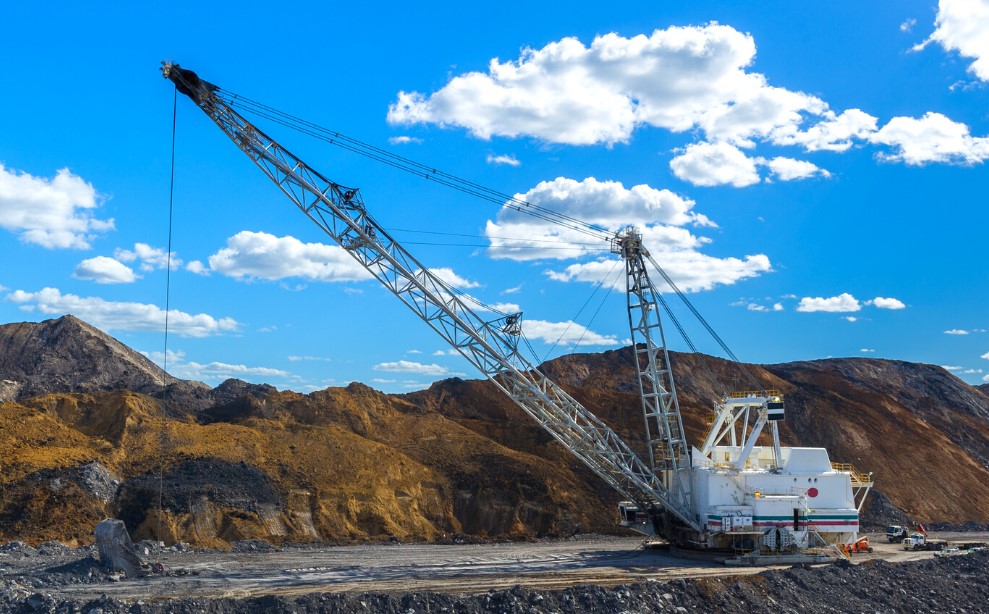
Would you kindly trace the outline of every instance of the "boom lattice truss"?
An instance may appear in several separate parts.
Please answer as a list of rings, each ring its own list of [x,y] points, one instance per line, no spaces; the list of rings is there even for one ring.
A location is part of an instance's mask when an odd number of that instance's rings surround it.
[[[649,443],[648,465],[610,428],[536,368],[519,351],[520,313],[487,320],[477,313],[490,311],[482,307],[472,309],[456,291],[407,252],[368,212],[359,191],[330,181],[262,132],[234,110],[220,89],[174,63],[164,62],[162,72],[183,94],[187,94],[298,208],[436,332],[564,446],[625,497],[656,513],[665,510],[695,531],[701,531],[698,519],[690,504],[689,483],[685,482],[686,445],[656,306],[655,291],[645,270],[640,238],[635,246],[634,232],[615,237],[628,270],[630,318],[635,342]]]

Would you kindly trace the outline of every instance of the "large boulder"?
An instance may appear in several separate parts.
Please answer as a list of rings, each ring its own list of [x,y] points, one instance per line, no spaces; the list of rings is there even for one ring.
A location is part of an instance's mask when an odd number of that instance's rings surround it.
[[[126,529],[124,522],[120,520],[107,518],[100,522],[95,529],[95,536],[100,558],[101,564],[112,570],[124,572],[127,577],[137,577],[144,575],[143,564],[135,552],[134,545]]]

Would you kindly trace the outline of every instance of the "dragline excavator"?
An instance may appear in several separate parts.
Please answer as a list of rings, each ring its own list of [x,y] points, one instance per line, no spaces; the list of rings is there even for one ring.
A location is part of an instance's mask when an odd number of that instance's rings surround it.
[[[610,236],[611,250],[625,261],[627,306],[641,396],[648,455],[642,458],[608,426],[528,361],[518,347],[522,331],[520,312],[488,320],[478,314],[499,312],[460,294],[411,255],[369,214],[359,190],[328,180],[237,113],[238,98],[174,63],[163,62],[162,73],[215,123],[300,210],[552,436],[617,491],[625,499],[618,505],[622,524],[681,546],[779,554],[812,547],[853,543],[857,536],[859,511],[872,479],[851,467],[832,464],[825,449],[780,447],[778,425],[784,414],[781,393],[767,390],[732,394],[716,405],[714,424],[701,448],[692,447],[687,443],[658,307],[663,300],[645,268],[650,256],[637,229],[627,227]],[[770,424],[771,446],[755,445],[766,424]]]

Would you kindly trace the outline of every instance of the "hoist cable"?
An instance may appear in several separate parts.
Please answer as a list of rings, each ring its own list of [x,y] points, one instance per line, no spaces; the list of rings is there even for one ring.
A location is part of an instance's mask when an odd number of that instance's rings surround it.
[[[576,320],[587,306],[601,287],[614,272],[621,260],[616,260],[612,268],[601,280],[595,287],[591,293],[577,312],[567,323],[566,327],[554,343],[552,347],[546,352],[543,361],[547,360],[549,356],[552,352],[562,340]],[[583,335],[580,336],[582,340]]]
[[[169,375],[167,370],[169,329],[171,265],[173,228],[175,161],[177,113],[177,87],[173,93],[173,110],[171,144],[169,196],[167,249],[166,254],[166,279],[164,329],[164,349],[162,361],[162,384],[161,427],[159,435],[159,466],[157,502],[158,512],[158,527],[157,536],[160,540],[163,533],[162,529],[163,513],[163,484],[167,437],[166,427],[167,411],[168,379]]]
[[[649,261],[660,274],[670,287],[723,350],[733,362],[737,364],[754,389],[762,388],[759,383],[716,332],[713,328],[694,306],[684,293],[680,290],[667,273],[655,260],[652,255],[647,253],[646,256]],[[669,308],[666,313],[670,313]]]

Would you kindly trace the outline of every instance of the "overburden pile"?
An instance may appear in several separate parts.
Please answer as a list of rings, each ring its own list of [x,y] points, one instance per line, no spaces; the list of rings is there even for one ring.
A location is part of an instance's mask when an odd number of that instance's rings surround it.
[[[0,487],[0,541],[91,543],[94,525],[107,515],[123,519],[135,540],[152,539],[222,548],[240,540],[263,539],[273,543],[388,539],[434,541],[503,538],[522,539],[614,530],[616,495],[491,384],[480,380],[448,379],[416,393],[389,396],[359,383],[303,394],[230,380],[216,387],[169,378],[144,357],[81,320],[67,316],[54,321],[0,325]],[[936,366],[855,358],[747,367],[763,387],[783,390],[788,408],[780,433],[785,446],[826,446],[835,462],[852,462],[860,471],[873,472],[876,484],[862,519],[866,527],[915,521],[974,528],[989,525],[989,396]],[[632,352],[627,348],[596,354],[570,355],[548,362],[541,369],[638,449],[642,449],[641,411]],[[671,354],[688,441],[699,442],[723,385],[737,377],[737,365],[701,354]]]

